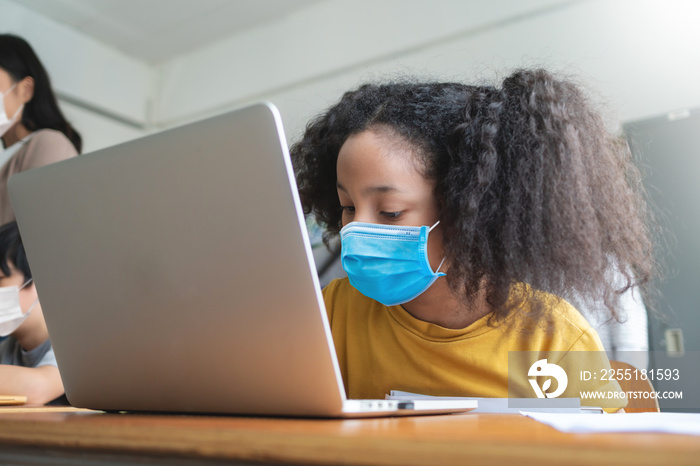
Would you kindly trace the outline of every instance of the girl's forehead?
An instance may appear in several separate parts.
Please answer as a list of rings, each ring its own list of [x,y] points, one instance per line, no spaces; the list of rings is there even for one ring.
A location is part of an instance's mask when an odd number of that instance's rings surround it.
[[[351,136],[346,140],[339,152],[337,164],[338,170],[353,165],[371,165],[383,171],[392,170],[415,172],[421,173],[422,163],[418,154],[418,149],[405,139],[393,132],[373,129],[364,131]]]
[[[350,137],[341,148],[337,162],[337,173],[338,183],[345,188],[369,189],[371,187],[384,186],[398,188],[399,190],[424,187],[433,183],[424,177],[421,168],[421,164],[412,146],[403,139],[371,131],[366,131]]]

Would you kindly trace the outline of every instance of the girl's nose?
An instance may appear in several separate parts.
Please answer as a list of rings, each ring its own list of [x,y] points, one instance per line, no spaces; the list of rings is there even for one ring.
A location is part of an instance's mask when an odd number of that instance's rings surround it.
[[[375,223],[374,219],[373,218],[369,212],[365,209],[361,210],[356,207],[354,215],[352,221],[356,222],[369,223]]]

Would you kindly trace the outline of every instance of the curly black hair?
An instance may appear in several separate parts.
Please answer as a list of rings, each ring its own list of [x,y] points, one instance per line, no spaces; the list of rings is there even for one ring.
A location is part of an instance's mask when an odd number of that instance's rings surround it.
[[[500,321],[527,298],[535,301],[529,309],[537,318],[545,307],[534,290],[543,290],[562,297],[574,292],[591,299],[602,300],[616,319],[617,297],[630,287],[649,285],[655,272],[649,213],[641,176],[623,139],[611,133],[579,87],[542,69],[515,71],[498,86],[475,86],[458,83],[401,82],[384,84],[367,84],[344,94],[340,101],[308,124],[302,138],[290,148],[301,198],[306,214],[312,214],[327,228],[326,241],[338,234],[342,226],[336,183],[336,162],[341,146],[351,136],[366,130],[388,130],[412,145],[427,178],[434,181],[443,232],[443,246],[449,266],[447,277],[450,288],[468,304],[484,286],[488,303],[494,308],[492,322]],[[626,276],[626,284],[619,290],[606,280],[606,270],[616,266]],[[516,300],[511,293],[517,283],[529,283],[528,292]]]

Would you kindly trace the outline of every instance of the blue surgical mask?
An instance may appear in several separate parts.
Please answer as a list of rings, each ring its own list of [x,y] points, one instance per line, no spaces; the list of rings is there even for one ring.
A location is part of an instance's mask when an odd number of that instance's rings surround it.
[[[437,272],[433,272],[428,260],[427,246],[428,234],[439,222],[431,227],[426,226],[414,227],[351,222],[341,230],[341,261],[351,284],[364,295],[388,306],[398,305],[411,301],[424,292],[441,276],[446,274],[439,272],[442,261]]]

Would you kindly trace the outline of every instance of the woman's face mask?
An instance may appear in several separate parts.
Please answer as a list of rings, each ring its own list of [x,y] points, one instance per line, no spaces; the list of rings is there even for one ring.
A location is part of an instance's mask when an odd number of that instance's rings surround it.
[[[26,313],[22,312],[19,293],[21,289],[27,286],[33,279],[29,279],[20,287],[16,286],[0,287],[0,336],[7,336],[13,333],[28,317],[31,311],[38,301],[38,297]]]
[[[15,83],[5,92],[0,94],[0,137],[4,135],[16,122],[18,116],[23,108],[24,104],[20,105],[17,110],[11,118],[8,117],[6,111],[5,106],[4,97],[8,94],[15,88],[17,84]]]

